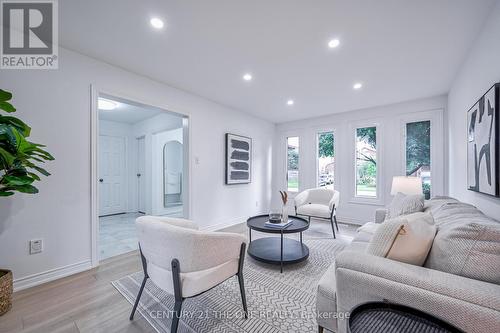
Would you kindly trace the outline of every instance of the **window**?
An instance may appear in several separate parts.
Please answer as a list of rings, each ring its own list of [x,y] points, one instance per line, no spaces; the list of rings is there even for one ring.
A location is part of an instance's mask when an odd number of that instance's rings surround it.
[[[416,176],[421,178],[423,183],[423,191],[426,199],[430,199],[431,193],[431,121],[426,121],[410,122],[406,124],[406,176]]]
[[[355,189],[356,196],[365,197],[377,197],[377,149],[376,136],[377,127],[364,127],[356,129],[356,191]]]
[[[299,137],[287,137],[287,187],[288,191],[293,192],[298,192],[299,188]]]
[[[334,185],[335,157],[334,144],[334,132],[322,132],[317,134],[317,186],[322,187],[328,187],[333,189]]]

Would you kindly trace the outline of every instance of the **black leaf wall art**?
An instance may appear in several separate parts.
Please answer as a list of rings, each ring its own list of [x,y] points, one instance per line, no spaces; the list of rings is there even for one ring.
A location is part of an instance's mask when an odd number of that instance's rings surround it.
[[[245,184],[251,182],[252,164],[252,139],[247,137],[226,133],[226,184],[230,185],[235,184]]]
[[[468,189],[474,191],[500,197],[499,180],[500,176],[499,171],[499,113],[500,83],[493,86],[468,112],[467,119],[468,132],[467,157],[467,175]]]

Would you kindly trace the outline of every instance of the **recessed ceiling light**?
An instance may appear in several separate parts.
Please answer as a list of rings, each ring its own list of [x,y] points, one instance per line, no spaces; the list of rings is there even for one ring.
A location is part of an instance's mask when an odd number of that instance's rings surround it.
[[[153,27],[157,29],[162,29],[164,27],[164,23],[161,19],[154,17],[156,18],[151,18],[150,22]]]
[[[287,101],[287,105],[291,106],[294,105],[294,100],[290,99]]]
[[[335,48],[339,46],[340,45],[340,41],[337,39],[333,39],[328,42],[329,49],[330,48]]]
[[[118,107],[118,103],[115,102],[107,99],[101,98],[99,98],[98,101],[98,109],[101,110],[107,110],[105,111],[113,110]]]
[[[353,85],[353,89],[358,90],[362,88],[363,87],[362,83],[356,83]]]
[[[243,79],[246,81],[251,81],[252,79],[252,75],[249,73],[247,73],[243,75]]]

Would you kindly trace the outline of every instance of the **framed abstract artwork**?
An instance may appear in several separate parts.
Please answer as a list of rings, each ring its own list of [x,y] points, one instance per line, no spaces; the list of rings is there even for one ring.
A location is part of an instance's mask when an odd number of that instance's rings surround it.
[[[499,171],[499,151],[500,147],[499,142],[499,113],[500,83],[497,83],[487,91],[471,109],[467,112],[467,125],[468,129],[467,144],[467,185],[469,190],[487,194],[498,197],[500,196],[499,181],[500,176]]]
[[[252,174],[252,139],[247,137],[226,133],[226,160],[225,181],[227,185],[250,183]]]

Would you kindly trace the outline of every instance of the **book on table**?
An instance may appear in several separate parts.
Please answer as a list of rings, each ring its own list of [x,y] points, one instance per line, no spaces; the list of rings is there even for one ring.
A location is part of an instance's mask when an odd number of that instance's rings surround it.
[[[268,227],[279,229],[283,229],[287,227],[292,224],[293,221],[289,219],[287,222],[274,223],[269,221],[265,222],[265,225]]]

